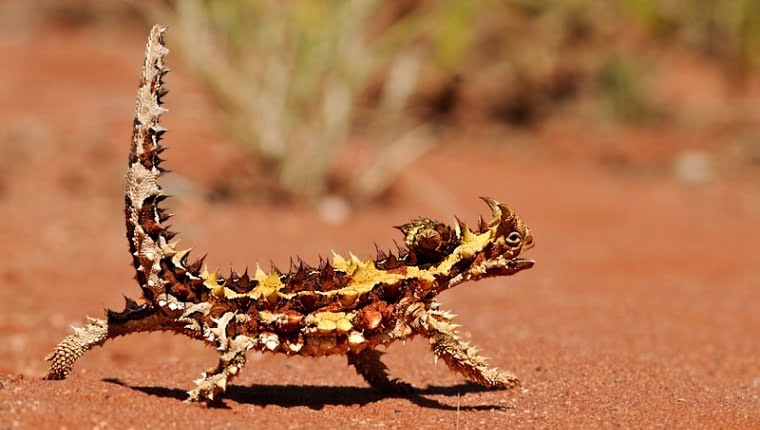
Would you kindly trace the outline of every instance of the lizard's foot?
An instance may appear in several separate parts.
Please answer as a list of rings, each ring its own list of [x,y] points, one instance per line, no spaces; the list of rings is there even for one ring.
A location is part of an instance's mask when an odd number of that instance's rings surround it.
[[[250,338],[243,336],[239,336],[233,340],[226,342],[227,351],[221,354],[217,367],[208,372],[204,372],[202,378],[195,381],[196,387],[188,392],[189,396],[186,402],[203,402],[209,405],[219,401],[220,395],[226,391],[227,383],[238,374],[245,365],[246,361],[246,353],[253,345]]]
[[[522,385],[519,379],[511,373],[495,368],[489,368],[481,372],[481,379],[480,383],[490,389],[510,389],[519,387]]]
[[[223,372],[209,375],[204,372],[203,377],[195,381],[197,387],[187,393],[190,395],[186,401],[187,403],[202,402],[210,405],[220,401],[220,396],[226,389],[227,383],[229,378],[226,372]]]

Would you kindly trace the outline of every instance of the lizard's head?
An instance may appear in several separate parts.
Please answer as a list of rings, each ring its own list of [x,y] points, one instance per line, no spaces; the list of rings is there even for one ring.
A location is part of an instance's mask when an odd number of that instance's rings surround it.
[[[534,266],[534,261],[518,257],[534,246],[534,240],[530,229],[512,209],[489,198],[483,198],[492,211],[493,219],[487,223],[480,218],[477,228],[472,230],[463,223],[459,221],[452,227],[443,223],[427,219],[419,219],[399,227],[405,236],[405,242],[410,251],[416,258],[416,265],[423,267],[444,279],[450,280],[439,287],[444,289],[467,280],[489,277],[511,275]]]

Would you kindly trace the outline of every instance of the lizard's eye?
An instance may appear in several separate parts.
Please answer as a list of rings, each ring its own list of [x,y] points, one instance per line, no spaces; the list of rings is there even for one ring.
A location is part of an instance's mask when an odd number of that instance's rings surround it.
[[[506,236],[505,241],[508,245],[514,247],[518,246],[521,242],[522,239],[521,234],[515,231]]]

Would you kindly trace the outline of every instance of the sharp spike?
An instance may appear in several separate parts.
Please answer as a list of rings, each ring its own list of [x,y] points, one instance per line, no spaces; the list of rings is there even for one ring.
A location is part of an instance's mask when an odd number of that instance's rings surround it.
[[[192,250],[192,248],[187,248],[189,249],[182,250],[177,252],[173,259],[173,260],[175,262],[175,266],[178,262],[182,267],[186,267],[187,263],[187,259],[189,255]]]
[[[478,232],[480,233],[484,233],[487,229],[488,231],[488,226],[483,219],[479,214],[478,219]]]
[[[379,248],[379,246],[375,242],[376,254],[377,254],[375,260],[379,262],[385,260],[389,257],[388,256],[383,250]]]
[[[320,273],[323,275],[328,276],[332,276],[334,273],[334,266],[329,260],[325,259],[325,262],[324,267],[321,268]]]
[[[222,391],[226,390],[227,380],[227,378],[221,377],[223,378],[219,378],[216,382],[216,384]]]
[[[246,268],[243,275],[238,279],[238,283],[247,287],[249,286],[251,282],[250,277],[248,273],[248,269],[246,266]]]
[[[417,263],[417,257],[415,253],[410,250],[402,254],[399,255],[399,261],[403,261],[404,265],[409,266],[415,266]]]
[[[394,239],[394,244],[397,249],[397,253],[400,257],[405,251],[405,248],[402,248]]]
[[[256,263],[255,278],[260,279],[266,278],[266,275],[260,267],[258,263],[259,262]]]
[[[347,261],[333,250],[330,251],[333,253],[333,265],[336,266],[341,266],[341,267],[348,264]]]
[[[203,267],[207,254],[201,257],[192,264],[188,266],[188,270],[196,273],[200,271],[201,267]]]
[[[393,253],[389,251],[389,253],[385,261],[384,268],[386,270],[391,270],[399,267],[400,263],[397,257]]]
[[[406,236],[412,224],[410,223],[409,223],[401,225],[395,226],[392,227],[400,231]]]
[[[158,212],[159,222],[163,223],[167,221],[175,215],[176,214],[171,213],[167,213],[165,209],[159,209]]]
[[[456,215],[454,216],[455,220],[454,227],[456,237],[458,238],[462,238],[462,231],[461,227],[462,223]]]
[[[291,271],[290,276],[290,280],[300,283],[306,280],[308,276],[307,271],[304,265],[303,261],[300,261],[298,266]]]
[[[480,197],[490,208],[492,212],[493,218],[490,225],[496,225],[501,221],[502,215],[502,205],[494,199],[487,197]]]
[[[467,225],[463,223],[461,229],[462,227],[462,232],[463,234],[462,238],[464,242],[469,242],[473,240],[474,238],[474,234],[473,236],[472,232]]]
[[[167,131],[167,129],[159,124],[155,124],[150,127],[155,133],[162,133]],[[166,90],[164,91],[168,92],[168,90]]]
[[[273,260],[270,260],[270,273],[274,273],[278,276],[282,275],[282,271],[277,268],[274,263]]]
[[[511,208],[504,204],[499,204],[498,206],[501,212],[502,212],[501,219],[505,220],[509,220],[514,219],[515,215],[515,213]]]

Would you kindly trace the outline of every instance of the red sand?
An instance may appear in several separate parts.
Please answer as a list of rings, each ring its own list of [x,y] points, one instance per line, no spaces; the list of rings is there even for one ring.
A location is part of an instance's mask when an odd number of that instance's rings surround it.
[[[115,341],[85,355],[67,381],[43,381],[46,353],[88,314],[99,315],[103,306],[121,307],[121,294],[138,295],[130,270],[122,217],[122,183],[142,41],[141,36],[111,33],[94,42],[87,33],[1,37],[3,138],[0,162],[0,279],[0,428],[250,428],[379,427],[402,428],[760,428],[760,253],[760,203],[757,171],[694,188],[651,174],[615,173],[584,161],[563,161],[534,148],[517,150],[495,143],[449,145],[423,159],[400,178],[391,206],[361,209],[344,226],[327,225],[309,209],[209,202],[200,195],[217,178],[231,174],[223,169],[241,150],[214,132],[205,116],[212,109],[180,72],[169,75],[168,166],[175,171],[164,183],[177,197],[169,201],[184,243],[209,254],[209,264],[242,267],[256,261],[285,263],[296,254],[312,260],[332,249],[370,255],[376,242],[389,247],[399,234],[390,227],[422,214],[447,220],[454,214],[471,221],[488,209],[474,197],[487,194],[515,206],[534,231],[536,267],[515,277],[461,286],[445,294],[441,301],[458,315],[464,331],[497,365],[520,375],[526,388],[515,391],[484,391],[437,365],[423,340],[391,346],[385,359],[393,374],[418,388],[409,398],[376,395],[341,358],[307,359],[251,354],[248,366],[230,388],[223,409],[183,404],[184,393],[204,369],[215,363],[214,353],[196,342],[163,334],[137,335]]]

